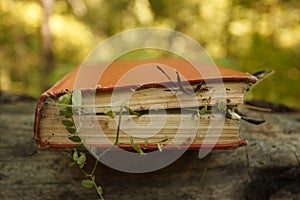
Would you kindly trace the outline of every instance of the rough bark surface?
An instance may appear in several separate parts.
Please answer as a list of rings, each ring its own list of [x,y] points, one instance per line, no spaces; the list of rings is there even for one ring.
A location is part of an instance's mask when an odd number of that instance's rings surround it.
[[[97,181],[103,187],[105,200],[116,199],[186,199],[270,199],[274,200],[281,199],[300,199],[300,114],[296,112],[260,112],[242,108],[242,112],[253,117],[266,120],[265,124],[257,126],[243,122],[240,131],[240,136],[249,140],[248,146],[232,150],[214,151],[203,159],[198,159],[198,151],[188,151],[179,159],[167,167],[156,172],[141,174],[131,174],[117,171],[100,164],[97,169]],[[82,173],[76,168],[67,168],[71,161],[66,152],[60,151],[38,151],[32,136],[35,105],[36,101],[2,94],[0,100],[0,199],[97,199],[96,192],[92,189],[86,189],[81,186]],[[93,157],[88,157],[89,161],[93,163]]]

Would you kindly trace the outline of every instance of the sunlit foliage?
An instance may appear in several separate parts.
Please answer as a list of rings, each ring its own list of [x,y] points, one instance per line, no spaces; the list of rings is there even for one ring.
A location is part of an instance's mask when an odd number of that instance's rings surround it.
[[[20,1],[16,0],[0,0],[0,6],[0,89],[37,96],[44,90],[41,80],[47,80],[49,87],[65,74],[81,62],[95,46],[106,38],[119,32],[137,27],[153,26],[171,28],[182,32],[195,39],[204,47],[217,63],[229,67],[243,71],[254,72],[260,69],[272,69],[277,72],[255,88],[247,97],[248,99],[255,98],[299,107],[300,94],[299,90],[300,70],[300,3],[296,0],[283,1],[275,0],[252,1],[248,0],[165,0],[161,1],[151,0],[114,0],[110,1],[100,0],[56,0],[49,22],[51,33],[53,38],[51,46],[54,57],[54,64],[48,78],[41,75],[45,69],[42,54],[41,24],[44,10],[39,0]]]

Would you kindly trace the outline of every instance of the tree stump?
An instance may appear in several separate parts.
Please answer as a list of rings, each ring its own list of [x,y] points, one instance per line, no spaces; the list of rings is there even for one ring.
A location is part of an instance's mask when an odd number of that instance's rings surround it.
[[[198,151],[188,151],[179,159],[167,167],[155,172],[140,174],[131,174],[117,171],[101,164],[98,167],[96,171],[97,181],[103,188],[105,200],[120,199],[124,200],[135,199],[247,199],[300,199],[300,112],[264,112],[251,110],[244,106],[240,110],[252,117],[267,120],[264,124],[258,126],[242,122],[240,130],[241,137],[249,140],[248,146],[230,150],[215,150],[203,159],[198,159]],[[95,189],[86,189],[81,186],[81,181],[84,176],[78,168],[67,168],[71,160],[67,155],[67,151],[39,151],[32,137],[33,131],[34,112],[36,100],[1,93],[0,102],[0,199],[98,199]],[[89,162],[93,162],[94,157],[88,156]]]

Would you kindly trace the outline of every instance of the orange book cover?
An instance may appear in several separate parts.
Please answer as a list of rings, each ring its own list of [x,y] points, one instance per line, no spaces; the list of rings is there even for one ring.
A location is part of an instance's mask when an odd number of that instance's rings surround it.
[[[34,131],[34,137],[39,147],[43,148],[47,147],[52,148],[70,148],[77,144],[49,143],[46,139],[41,137],[40,121],[42,116],[44,102],[50,97],[58,98],[60,96],[68,92],[72,92],[74,88],[74,84],[79,75],[83,81],[81,81],[81,89],[83,90],[96,89],[97,93],[105,92],[114,90],[117,86],[118,89],[127,88],[138,85],[139,88],[154,88],[160,85],[161,79],[159,76],[161,76],[162,72],[158,70],[151,70],[147,71],[147,66],[170,66],[174,71],[166,69],[166,73],[169,74],[172,81],[177,82],[176,77],[175,70],[177,71],[191,84],[203,82],[215,82],[219,81],[228,82],[235,82],[256,83],[257,79],[250,74],[219,66],[217,68],[219,73],[215,73],[209,65],[205,64],[201,64],[199,69],[197,70],[186,60],[175,58],[165,58],[161,59],[141,60],[132,60],[116,61],[110,64],[99,78],[99,73],[96,71],[99,70],[98,65],[86,65],[84,70],[79,67],[76,68],[60,80],[49,89],[42,94],[37,104],[35,116]],[[217,144],[212,148],[217,149],[224,149],[233,148],[247,144],[246,140],[242,139],[237,142],[224,144]],[[130,71],[130,77],[121,82],[117,82]],[[197,149],[201,147],[201,144],[191,145],[188,149]],[[133,70],[136,66],[144,66],[143,71]],[[98,80],[96,87],[94,79],[95,80]],[[151,145],[148,146],[152,149]]]

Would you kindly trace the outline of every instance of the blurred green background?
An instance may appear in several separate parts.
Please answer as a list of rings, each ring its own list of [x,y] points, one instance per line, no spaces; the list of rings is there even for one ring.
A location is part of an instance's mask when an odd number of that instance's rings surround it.
[[[0,0],[0,90],[25,94],[37,97],[46,89],[52,85],[65,74],[81,63],[91,50],[100,42],[113,35],[122,31],[138,27],[147,27],[152,26],[169,28],[182,32],[196,40],[201,44],[218,64],[246,72],[253,72],[263,69],[273,69],[275,73],[255,87],[252,92],[247,95],[247,99],[253,98],[300,108],[300,94],[299,90],[300,70],[300,0],[265,0],[261,1],[239,0],[164,0],[160,1],[150,0],[44,0]]]

